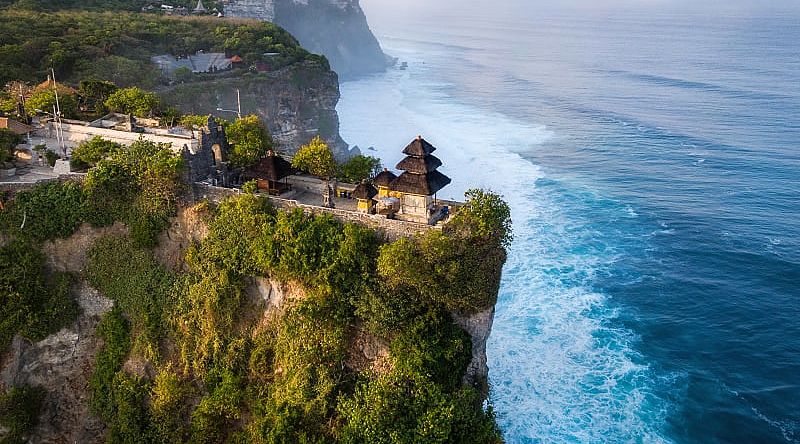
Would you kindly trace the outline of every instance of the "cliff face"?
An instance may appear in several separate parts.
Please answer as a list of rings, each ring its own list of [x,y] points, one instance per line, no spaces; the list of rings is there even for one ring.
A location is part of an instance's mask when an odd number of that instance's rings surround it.
[[[340,96],[337,77],[335,73],[315,63],[303,62],[269,73],[252,74],[236,78],[221,78],[216,80],[176,85],[159,92],[167,104],[177,106],[182,112],[203,115],[212,114],[230,118],[235,116],[231,113],[220,114],[216,108],[231,110],[237,109],[237,89],[240,90],[242,114],[258,114],[267,123],[278,150],[293,153],[302,145],[307,143],[318,134],[326,141],[339,159],[347,156],[348,146],[339,135],[339,123],[336,106]]]
[[[235,0],[225,7],[227,16],[254,18],[273,22],[283,27],[295,36],[305,48],[312,52],[326,55],[333,69],[344,79],[385,70],[389,58],[383,53],[377,40],[369,28],[366,17],[357,0]]]

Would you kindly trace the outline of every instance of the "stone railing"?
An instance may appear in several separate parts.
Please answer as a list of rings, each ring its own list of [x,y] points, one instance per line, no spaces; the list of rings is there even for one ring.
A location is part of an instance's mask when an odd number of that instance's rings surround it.
[[[285,210],[291,210],[298,208],[309,214],[328,214],[341,221],[357,223],[384,233],[388,240],[395,240],[401,237],[408,237],[431,230],[440,230],[442,226],[433,226],[425,224],[391,219],[381,215],[374,215],[346,210],[304,204],[294,200],[269,197],[270,202],[276,207]],[[206,200],[217,204],[226,198],[241,194],[240,190],[234,189],[217,187],[201,183],[194,183],[192,189],[195,200]]]
[[[0,182],[0,191],[10,192],[14,194],[18,192],[27,190],[32,188],[39,184],[56,181],[62,181],[73,180],[82,181],[86,175],[79,173],[73,173],[71,174],[62,174],[56,177],[51,177],[43,178],[33,181],[8,181]]]

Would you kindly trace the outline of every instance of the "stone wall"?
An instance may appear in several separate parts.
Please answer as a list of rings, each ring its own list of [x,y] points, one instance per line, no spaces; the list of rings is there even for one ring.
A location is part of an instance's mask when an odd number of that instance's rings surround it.
[[[97,136],[124,145],[129,145],[141,138],[157,143],[162,143],[171,144],[176,151],[179,151],[185,147],[192,152],[197,152],[199,145],[197,138],[175,134],[156,134],[149,132],[142,133],[94,127],[77,123],[63,122],[61,128],[66,145],[74,147],[87,140]],[[54,122],[50,122],[42,129],[38,129],[35,133],[36,136],[54,139],[56,138],[56,130]]]
[[[285,210],[291,210],[298,208],[309,214],[328,214],[343,222],[357,223],[374,229],[384,234],[388,240],[392,241],[402,237],[408,237],[431,230],[441,229],[441,227],[424,224],[389,219],[381,215],[373,215],[346,210],[309,205],[293,200],[270,197],[270,201],[275,207]],[[226,198],[240,194],[238,189],[221,188],[195,182],[192,187],[194,200],[205,200],[217,204]]]

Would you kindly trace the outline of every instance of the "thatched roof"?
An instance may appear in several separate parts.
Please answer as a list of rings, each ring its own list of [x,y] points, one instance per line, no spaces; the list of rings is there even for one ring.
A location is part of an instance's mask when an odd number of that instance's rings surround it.
[[[392,172],[386,169],[380,173],[374,178],[373,182],[375,186],[390,187],[393,181],[397,179],[397,176]]]
[[[263,158],[257,163],[246,170],[244,176],[250,179],[257,179],[274,181],[278,181],[294,173],[291,164],[280,156],[271,153],[267,156]]]
[[[365,200],[369,200],[378,194],[377,189],[372,185],[365,182],[361,182],[355,189],[352,193],[352,196],[358,199]]]
[[[437,149],[432,145],[426,141],[419,135],[415,140],[410,143],[403,151],[404,154],[411,156],[421,157],[429,155]]]
[[[435,170],[442,165],[441,160],[432,155],[428,155],[422,158],[409,156],[397,164],[396,168],[403,171],[407,171],[413,173],[424,174]]]
[[[451,179],[443,174],[435,170],[424,174],[419,174],[407,172],[402,173],[391,185],[391,189],[395,191],[412,194],[425,195],[429,196],[434,194],[446,186],[451,183]]]

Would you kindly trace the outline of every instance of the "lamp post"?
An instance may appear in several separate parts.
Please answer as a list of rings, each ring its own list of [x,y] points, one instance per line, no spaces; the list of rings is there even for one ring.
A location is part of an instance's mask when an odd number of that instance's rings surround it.
[[[63,159],[67,160],[67,153],[66,146],[64,141],[62,128],[61,125],[60,114],[54,106],[54,113],[49,112],[39,109],[34,109],[34,111],[40,114],[44,114],[50,116],[55,120],[56,138],[58,142],[63,154]]]
[[[236,90],[237,94],[237,110],[232,110],[224,109],[220,107],[216,108],[217,111],[222,112],[229,112],[236,113],[238,118],[241,119],[242,117],[241,109],[240,94],[240,90],[238,89]]]

